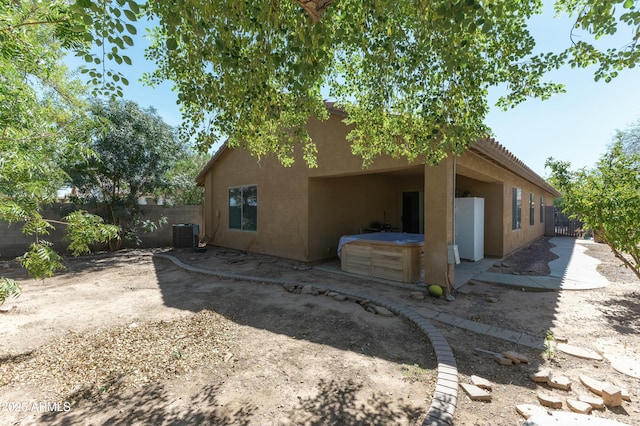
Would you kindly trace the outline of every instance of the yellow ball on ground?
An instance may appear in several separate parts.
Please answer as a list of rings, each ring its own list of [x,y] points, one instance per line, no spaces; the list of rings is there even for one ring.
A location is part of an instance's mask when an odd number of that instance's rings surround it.
[[[438,285],[430,285],[428,288],[429,293],[433,296],[437,297],[441,297],[443,294],[443,288]]]

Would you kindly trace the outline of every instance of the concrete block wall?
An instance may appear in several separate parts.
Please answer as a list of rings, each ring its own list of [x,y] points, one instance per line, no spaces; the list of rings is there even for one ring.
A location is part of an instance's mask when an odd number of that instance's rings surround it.
[[[22,228],[24,223],[20,222],[10,224],[6,222],[0,221],[0,258],[14,258],[23,254],[28,250],[31,243],[35,241],[34,236],[22,234]],[[58,224],[53,224],[55,229],[50,230],[50,234],[41,236],[41,239],[54,243],[54,246],[59,253],[63,253],[66,249],[69,243],[64,242],[64,225]],[[45,209],[42,213],[43,217],[52,220],[59,220],[77,207],[70,204],[57,204]]]
[[[203,232],[203,206],[187,206],[169,207],[154,205],[141,206],[143,220],[149,219],[156,222],[161,216],[166,216],[168,220],[163,227],[151,233],[140,233],[139,237],[142,241],[139,247],[145,248],[164,247],[171,247],[173,243],[173,224],[192,223],[199,225],[201,233]],[[25,253],[35,237],[22,234],[22,223],[10,224],[0,220],[0,258],[14,258]],[[65,254],[68,244],[64,239],[64,225],[54,224],[56,228],[50,235],[41,237],[52,243],[58,253]],[[43,212],[43,216],[48,219],[59,220],[64,216],[77,207],[70,204],[57,204]],[[134,246],[125,240],[123,247],[132,248]]]
[[[142,219],[156,221],[162,216],[166,216],[168,221],[163,227],[151,233],[140,233],[139,236],[142,241],[140,247],[144,248],[165,247],[171,247],[173,244],[173,225],[186,223],[199,225],[200,231],[200,237],[204,236],[203,206],[187,206],[167,207],[155,205],[149,205],[145,206],[141,206],[143,216]]]

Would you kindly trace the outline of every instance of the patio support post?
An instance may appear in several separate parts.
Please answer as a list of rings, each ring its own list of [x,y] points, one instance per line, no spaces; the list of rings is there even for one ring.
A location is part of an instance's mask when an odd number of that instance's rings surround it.
[[[220,215],[219,208],[215,203],[213,177],[213,173],[204,176],[203,184],[205,192],[205,200],[203,204],[203,226],[201,230],[205,237],[205,242],[208,244],[214,244],[215,235],[211,235],[210,231],[219,228]]]
[[[454,283],[454,265],[448,265],[448,246],[453,244],[454,236],[453,226],[454,202],[452,194],[454,190],[454,160],[449,157],[440,162],[439,166],[431,166],[425,165],[425,179],[424,186],[425,190],[424,205],[425,240],[424,249],[425,285],[437,284],[446,289],[447,285],[446,278],[448,274],[450,282]]]

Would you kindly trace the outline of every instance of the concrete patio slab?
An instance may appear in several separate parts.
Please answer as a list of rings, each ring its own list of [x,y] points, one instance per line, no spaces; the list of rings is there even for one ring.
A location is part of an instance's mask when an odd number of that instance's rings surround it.
[[[478,262],[462,262],[456,266],[455,288],[459,288],[471,280],[487,282],[530,291],[586,290],[605,287],[608,283],[607,279],[596,270],[600,261],[586,254],[587,249],[589,244],[597,244],[590,240],[585,240],[568,237],[554,237],[549,241],[556,246],[550,250],[559,257],[548,264],[551,271],[549,276],[534,276],[494,273],[486,271],[499,259],[484,259]]]

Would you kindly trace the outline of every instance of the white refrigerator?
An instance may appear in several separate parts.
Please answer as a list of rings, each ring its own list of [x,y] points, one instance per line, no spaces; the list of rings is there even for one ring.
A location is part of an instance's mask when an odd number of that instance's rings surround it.
[[[475,197],[461,197],[455,199],[455,242],[458,247],[459,257],[466,260],[477,261],[484,258],[484,199]]]

